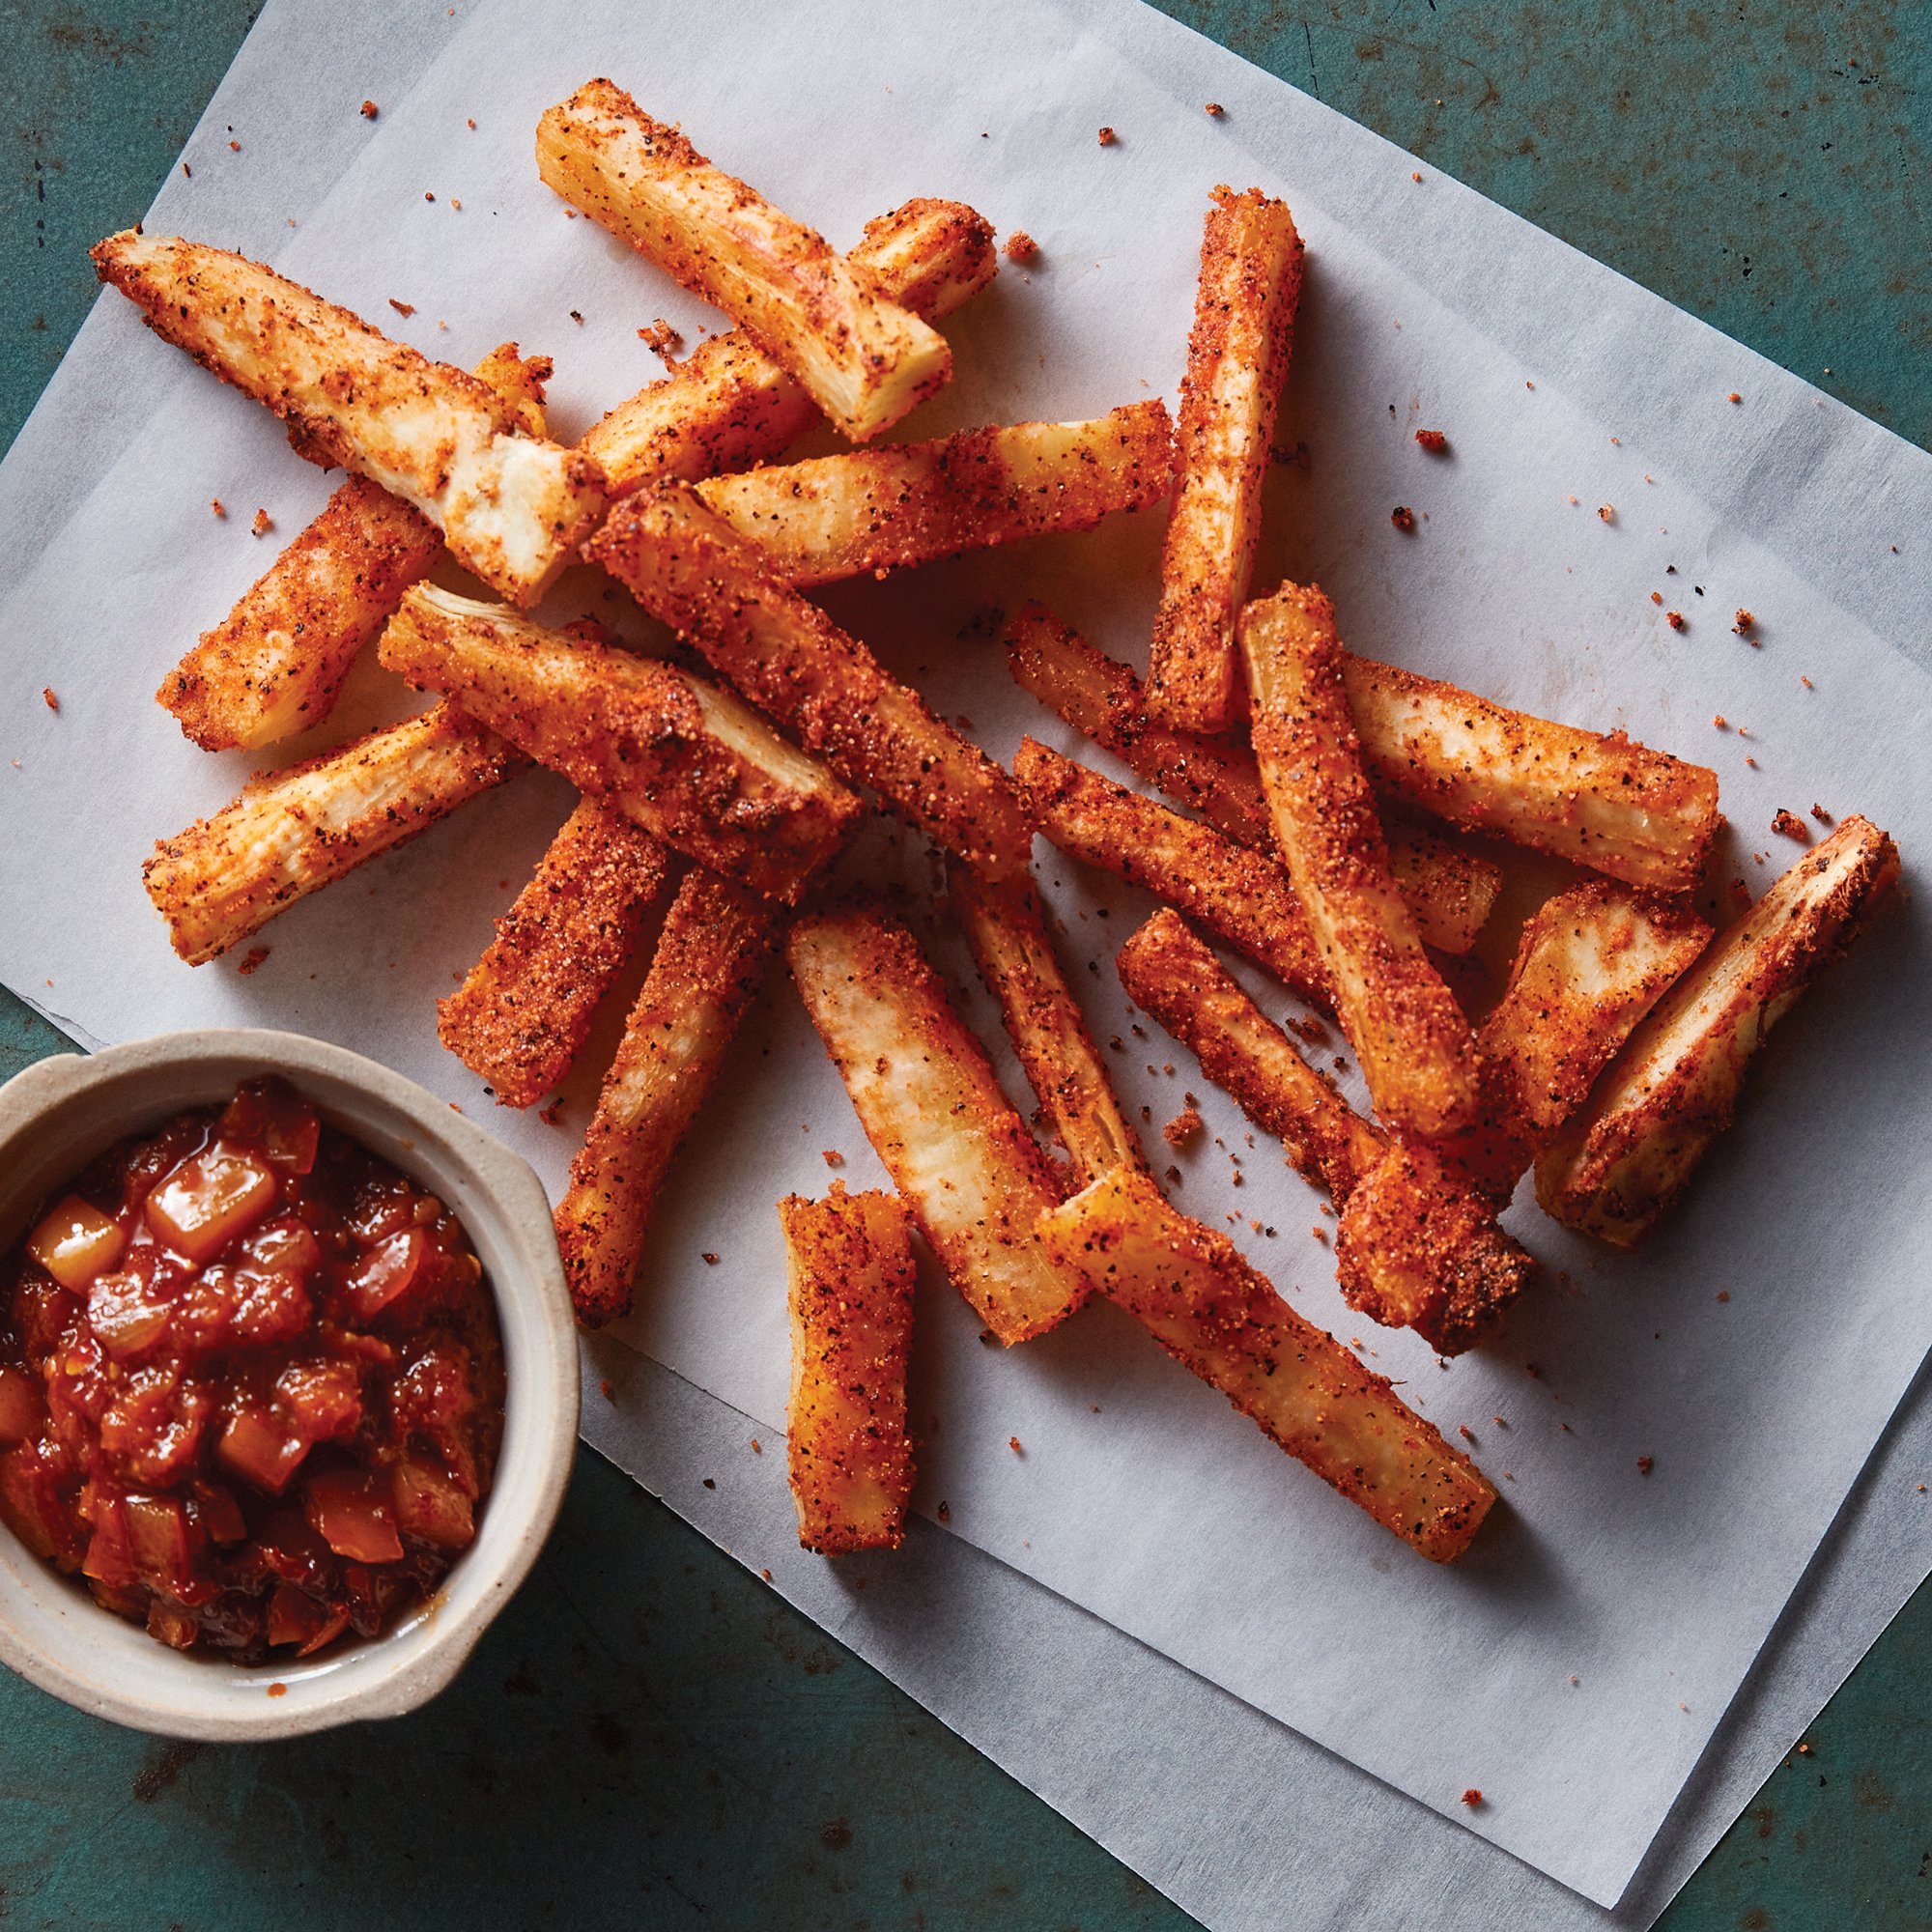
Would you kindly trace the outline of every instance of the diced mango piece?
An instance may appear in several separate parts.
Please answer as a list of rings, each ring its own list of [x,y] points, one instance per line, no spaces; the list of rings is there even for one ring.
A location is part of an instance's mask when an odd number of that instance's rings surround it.
[[[306,1486],[306,1506],[309,1521],[336,1554],[352,1561],[376,1564],[400,1560],[405,1552],[397,1531],[389,1486],[374,1473],[358,1471],[329,1471],[310,1476]]]
[[[127,1244],[127,1233],[116,1219],[76,1196],[69,1195],[42,1219],[27,1241],[28,1252],[63,1287],[76,1292],[86,1289],[99,1275],[118,1264]]]
[[[45,1420],[45,1405],[42,1389],[36,1378],[23,1368],[12,1365],[0,1365],[0,1448],[9,1448],[38,1435]]]
[[[471,1501],[460,1485],[432,1463],[405,1456],[394,1468],[394,1493],[397,1522],[402,1533],[441,1548],[454,1549],[468,1547],[475,1536]]]
[[[216,1444],[216,1455],[226,1467],[266,1493],[279,1496],[311,1445],[272,1412],[264,1407],[247,1406],[235,1410]]]
[[[189,1574],[191,1559],[187,1520],[178,1497],[130,1494],[121,1504],[130,1556],[143,1580],[165,1594],[178,1596]]]
[[[271,1646],[298,1645],[298,1656],[307,1656],[339,1635],[349,1623],[349,1610],[344,1606],[326,1605],[288,1583],[280,1583],[270,1600],[267,1636]]]
[[[286,1175],[306,1175],[313,1170],[319,1147],[320,1121],[312,1104],[282,1078],[269,1076],[242,1085],[220,1118],[219,1130],[223,1136],[259,1149],[273,1168]]]
[[[273,1171],[253,1155],[218,1142],[182,1161],[150,1194],[145,1205],[146,1220],[156,1236],[196,1265],[205,1264],[272,1209],[279,1192]]]

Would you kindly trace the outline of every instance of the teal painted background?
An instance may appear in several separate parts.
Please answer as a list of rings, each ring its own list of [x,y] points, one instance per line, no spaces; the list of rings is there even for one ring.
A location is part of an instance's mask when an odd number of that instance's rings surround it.
[[[1190,1920],[607,1465],[584,1453],[554,1542],[457,1688],[428,1711],[386,1729],[242,1751],[169,1747],[82,1719],[12,1678],[0,1679],[0,1926],[130,1929],[418,1924],[781,1928],[1179,1928]],[[1416,0],[1315,7],[1171,0],[1168,11],[1923,444],[1932,435],[1931,8],[1915,4],[1730,4]],[[21,423],[94,297],[84,245],[138,217],[253,16],[237,0],[99,0],[87,5],[0,0],[0,437]],[[1662,1921],[1668,1932],[1899,1932],[1932,1923],[1932,1591],[1921,1590]],[[0,993],[0,1076],[65,1043]]]

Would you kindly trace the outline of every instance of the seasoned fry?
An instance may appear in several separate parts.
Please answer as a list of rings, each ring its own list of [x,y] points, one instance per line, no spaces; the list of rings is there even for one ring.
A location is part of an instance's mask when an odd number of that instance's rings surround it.
[[[574,1305],[581,1324],[594,1329],[628,1313],[652,1209],[677,1147],[699,1108],[766,969],[782,916],[776,907],[735,883],[697,868],[687,875],[668,914],[648,977],[629,1017],[582,1147],[572,1162],[567,1191],[554,1211],[556,1235]]]
[[[1160,499],[1168,490],[1171,460],[1167,410],[1158,400],[1128,405],[1094,421],[1031,423],[986,428],[923,443],[875,448],[714,478],[697,486],[697,495],[721,519],[763,553],[776,575],[799,587],[913,565],[1045,533],[1087,529],[1112,511],[1139,509]]]
[[[1049,1252],[1140,1320],[1170,1353],[1225,1395],[1280,1445],[1388,1529],[1434,1561],[1452,1561],[1468,1546],[1496,1494],[1474,1465],[1398,1398],[1390,1384],[1294,1311],[1224,1236],[1176,1211],[1147,1177],[1123,1166],[1040,1216],[1041,1235]]]
[[[1448,1132],[1471,1122],[1479,1107],[1478,1062],[1470,1027],[1423,948],[1416,923],[1396,888],[1381,825],[1370,793],[1343,683],[1332,608],[1321,591],[1286,584],[1273,598],[1248,606],[1240,620],[1240,640],[1249,670],[1256,753],[1277,835],[1312,934],[1334,986],[1337,1015],[1357,1051],[1377,1112],[1392,1127],[1428,1135]]]
[[[1201,923],[1234,949],[1264,967],[1300,997],[1328,1009],[1333,1002],[1330,980],[1313,945],[1290,878],[1279,864],[1027,738],[1014,756],[1014,774],[1042,834],[1065,853],[1148,890]]]
[[[495,588],[522,605],[535,603],[607,508],[603,475],[592,459],[524,432],[514,411],[482,380],[387,339],[351,312],[239,255],[186,241],[128,231],[98,243],[92,252],[100,276],[141,305],[151,327],[286,419],[303,455],[355,470],[410,503],[440,528],[454,555]]]
[[[544,182],[582,213],[634,245],[686,287],[725,311],[794,377],[840,430],[861,442],[889,427],[951,377],[952,357],[944,338],[917,315],[887,298],[868,275],[836,253],[819,234],[767,203],[746,185],[711,165],[676,128],[650,119],[631,97],[607,79],[594,79],[544,113],[537,133],[537,164]]]
[[[1207,1077],[1229,1093],[1256,1123],[1278,1138],[1303,1178],[1330,1192],[1340,1211],[1337,1247],[1339,1285],[1350,1304],[1385,1325],[1413,1327],[1443,1354],[1457,1353],[1485,1338],[1534,1270],[1534,1262],[1500,1228],[1482,1194],[1427,1149],[1405,1147],[1354,1113],[1327,1079],[1309,1066],[1282,1031],[1266,1018],[1176,913],[1162,908],[1131,935],[1117,959],[1129,997],[1195,1053]]]
[[[308,729],[327,718],[355,657],[393,611],[410,585],[427,576],[445,548],[440,534],[426,517],[366,477],[353,475],[216,627],[205,633],[163,680],[156,700],[175,715],[186,736],[207,750],[257,748]],[[548,357],[521,358],[514,343],[505,343],[483,357],[474,374],[497,391],[526,435],[544,436],[543,386],[553,368]]]
[[[1037,602],[1024,606],[1007,629],[1009,668],[1017,681],[1063,719],[1124,761],[1136,774],[1242,844],[1275,857],[1279,851],[1254,754],[1246,745],[1171,729],[1149,715],[1140,681],[1128,667],[1101,652]],[[1501,884],[1501,868],[1489,859],[1460,849],[1404,820],[1390,822],[1384,813],[1392,868],[1427,945],[1455,955],[1468,952],[1489,917]]]
[[[1138,1141],[1122,1111],[1094,1042],[1061,969],[1046,919],[1031,879],[991,882],[965,867],[950,867],[952,899],[985,984],[999,1002],[1008,1032],[1034,1092],[1068,1152],[1083,1183],[1123,1163],[1143,1164]]]
[[[1178,434],[1179,478],[1163,554],[1161,601],[1153,631],[1149,707],[1162,724],[1198,732],[1225,732],[1238,720],[1240,665],[1236,634],[1261,521],[1261,486],[1269,462],[1278,400],[1288,366],[1301,281],[1303,246],[1288,207],[1253,188],[1239,195],[1220,185],[1206,218],[1195,311],[1181,393]]]
[[[868,785],[897,813],[952,853],[997,877],[1024,872],[1030,857],[1032,826],[1012,779],[987,755],[933,714],[916,693],[888,676],[868,652],[813,605],[779,582],[756,550],[739,539],[686,485],[669,485],[620,504],[584,553],[627,586],[642,605],[696,646],[743,695],[847,780]]]
[[[994,1336],[1008,1346],[1047,1332],[1079,1307],[1089,1293],[1082,1275],[1049,1261],[1035,1231],[1038,1216],[1059,1198],[1054,1177],[1040,1150],[1000,1089],[981,1046],[956,1014],[938,977],[905,926],[877,910],[862,907],[801,920],[788,936],[786,955],[807,1009],[846,1086],[863,1127],[950,1278]]]
[[[703,341],[675,370],[611,411],[578,444],[603,467],[613,494],[626,494],[668,479],[694,482],[769,462],[822,417],[809,394],[741,328]],[[899,305],[930,320],[960,306],[993,278],[999,259],[990,224],[962,203],[918,199],[870,223],[847,260]]]
[[[455,993],[438,1002],[440,1037],[443,1045],[490,1085],[500,1104],[528,1108],[562,1082],[588,1034],[597,1005],[631,956],[641,913],[667,883],[667,854],[657,840],[603,800],[584,798],[553,840],[531,880],[497,924],[496,937]]]
[[[446,703],[291,768],[259,776],[228,807],[158,844],[142,870],[150,898],[168,923],[175,951],[191,966],[205,963],[249,936],[285,907],[423,831],[462,803],[524,768],[523,757],[487,727]]]
[[[1620,731],[1603,735],[1512,711],[1446,684],[1352,655],[1343,656],[1343,674],[1368,774],[1381,790],[1466,829],[1495,834],[1630,883],[1667,892],[1690,891],[1698,884],[1719,822],[1716,773],[1639,746]]]
[[[1753,1053],[1819,970],[1843,952],[1898,874],[1898,855],[1889,836],[1854,814],[1774,883],[1753,908],[1720,934],[1650,1012],[1599,1081],[1588,1104],[1538,1159],[1537,1199],[1553,1217],[1622,1247],[1635,1247],[1683,1190],[1710,1144],[1730,1122]]]
[[[787,1249],[792,1371],[786,1424],[789,1473],[802,1547],[827,1555],[899,1546],[914,1480],[913,1448],[907,1426],[906,1394],[916,1275],[903,1207],[895,1196],[875,1191],[849,1195],[837,1180],[823,1202],[787,1195],[778,1206]]]
[[[616,647],[550,632],[514,612],[420,584],[411,589],[381,639],[381,662],[417,686],[445,692],[517,746],[681,852],[781,900],[794,899],[810,874],[839,848],[861,808],[857,799],[817,762],[781,739],[736,698],[673,667]]]

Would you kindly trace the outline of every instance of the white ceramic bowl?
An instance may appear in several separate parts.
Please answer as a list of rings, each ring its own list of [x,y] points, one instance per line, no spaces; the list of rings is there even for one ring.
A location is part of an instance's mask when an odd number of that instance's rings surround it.
[[[273,1030],[213,1030],[167,1035],[88,1055],[63,1055],[36,1064],[0,1089],[0,1254],[18,1241],[37,1204],[101,1151],[189,1107],[226,1100],[242,1079],[282,1072],[336,1125],[439,1195],[463,1220],[495,1290],[505,1355],[507,1398],[502,1452],[474,1543],[458,1560],[436,1598],[378,1637],[313,1660],[274,1659],[258,1668],[168,1648],[95,1602],[0,1526],[0,1661],[70,1704],[116,1722],[166,1736],[227,1742],[283,1738],[356,1720],[401,1716],[440,1692],[460,1671],[487,1626],[526,1576],[556,1517],[575,1454],[580,1392],[576,1332],[544,1189],[528,1165],[419,1086],[351,1051]]]

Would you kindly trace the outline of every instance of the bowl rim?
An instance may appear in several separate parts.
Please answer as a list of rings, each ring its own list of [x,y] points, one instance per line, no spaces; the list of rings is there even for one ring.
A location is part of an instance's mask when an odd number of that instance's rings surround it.
[[[281,1030],[209,1027],[163,1034],[89,1052],[54,1053],[0,1085],[0,1156],[38,1125],[119,1089],[178,1072],[228,1068],[237,1082],[252,1070],[329,1082],[334,1092],[310,1095],[349,1132],[368,1141],[384,1131],[379,1121],[355,1118],[355,1106],[403,1119],[414,1129],[400,1157],[473,1197],[462,1214],[471,1238],[516,1264],[488,1270],[508,1357],[514,1332],[520,1356],[511,1372],[503,1446],[485,1521],[496,1532],[494,1560],[478,1570],[483,1542],[466,1551],[439,1595],[377,1637],[347,1647],[335,1658],[249,1667],[169,1650],[89,1598],[83,1589],[28,1551],[26,1560],[71,1594],[78,1614],[52,1644],[20,1629],[6,1574],[0,1571],[0,1662],[56,1697],[95,1716],[151,1734],[203,1741],[264,1741],[404,1715],[440,1694],[461,1671],[490,1624],[527,1576],[556,1519],[575,1461],[580,1403],[578,1334],[543,1184],[528,1163],[427,1088],[351,1049]],[[117,1632],[134,1634],[156,1656],[156,1672],[174,1676],[165,1704],[123,1687],[108,1672],[120,1644],[105,1642]],[[203,1100],[185,1094],[127,1107],[78,1136],[100,1147]],[[15,1167],[0,1157],[0,1223],[65,1176],[18,1186]],[[234,1691],[267,1676],[303,1693],[237,1700]],[[502,1495],[502,1473],[513,1466],[522,1473],[517,1499]],[[469,1222],[479,1204],[492,1223],[482,1234]],[[502,1510],[516,1511],[506,1534]]]

